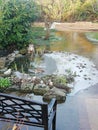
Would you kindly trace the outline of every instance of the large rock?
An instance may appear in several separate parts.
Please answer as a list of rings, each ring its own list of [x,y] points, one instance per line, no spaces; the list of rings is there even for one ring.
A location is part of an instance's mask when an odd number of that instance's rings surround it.
[[[9,69],[5,71],[4,74],[6,76],[10,76],[12,72],[12,71],[13,70]]]
[[[20,86],[14,84],[14,85],[11,86],[7,88],[7,92],[14,92],[19,91],[19,93],[21,89]]]
[[[56,98],[58,102],[64,102],[66,99],[66,91],[62,90],[58,88],[55,87],[50,90],[45,94],[44,93],[43,100],[45,101],[49,101],[53,98]]]
[[[34,91],[33,89],[34,93],[35,94],[40,95],[44,95],[46,93],[50,90],[49,86],[48,86],[44,84],[38,84],[34,86]]]
[[[56,84],[55,83],[55,87],[61,89],[63,92],[63,90],[67,93],[71,93],[72,88],[67,86],[68,85],[58,84],[60,83]]]
[[[13,53],[9,54],[6,58],[6,66],[9,67],[10,67],[11,63],[15,60],[15,53]]]
[[[27,81],[32,79],[31,78],[29,74],[18,72],[20,71],[16,71],[12,73],[14,74],[13,75],[19,79],[22,79]]]
[[[34,84],[35,83],[31,83],[23,82],[21,85],[21,91],[26,92],[33,92]]]
[[[0,69],[6,68],[5,67],[6,57],[1,57],[0,60]]]

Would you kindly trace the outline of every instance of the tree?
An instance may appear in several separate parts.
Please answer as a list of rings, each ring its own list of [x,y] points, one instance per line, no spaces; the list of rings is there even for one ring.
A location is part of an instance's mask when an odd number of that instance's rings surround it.
[[[38,4],[40,5],[41,15],[42,18],[45,24],[46,32],[45,40],[46,38],[46,40],[49,39],[50,33],[50,27],[53,21],[61,21],[62,17],[62,12],[64,8],[63,0],[44,0],[46,1],[41,0],[37,0]]]
[[[31,26],[32,22],[36,19],[37,15],[37,7],[35,3],[34,4],[33,0],[9,0],[3,5],[2,12],[2,22],[0,22],[0,43],[3,47],[7,47],[10,51],[12,51],[17,48],[22,48],[22,47],[27,45],[28,44],[29,44],[31,37],[30,32],[31,34]]]
[[[91,21],[96,21],[94,20],[98,21],[98,0],[44,0],[46,1],[41,0],[37,0],[35,1],[39,1],[40,5],[41,4],[43,8],[42,8],[45,13],[47,14],[44,14],[53,20],[51,21],[58,21],[62,22],[69,21],[67,22],[72,21],[70,22],[77,21],[86,21],[84,20]],[[44,20],[44,17],[43,18]]]

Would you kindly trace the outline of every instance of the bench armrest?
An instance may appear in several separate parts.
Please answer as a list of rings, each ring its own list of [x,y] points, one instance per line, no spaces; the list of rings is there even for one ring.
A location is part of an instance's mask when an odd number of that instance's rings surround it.
[[[49,116],[51,112],[56,111],[57,102],[56,98],[53,98],[48,105],[48,114]]]

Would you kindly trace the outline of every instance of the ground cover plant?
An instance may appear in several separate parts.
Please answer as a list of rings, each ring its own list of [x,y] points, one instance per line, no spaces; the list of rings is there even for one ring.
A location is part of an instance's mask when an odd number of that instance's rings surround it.
[[[1,91],[11,86],[12,84],[11,85],[11,80],[8,78],[0,78],[0,91]]]

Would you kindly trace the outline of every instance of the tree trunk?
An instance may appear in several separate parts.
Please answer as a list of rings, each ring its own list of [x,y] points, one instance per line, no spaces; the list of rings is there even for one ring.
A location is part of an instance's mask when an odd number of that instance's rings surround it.
[[[46,34],[44,39],[47,40],[49,39],[50,35],[50,22],[45,21],[45,24]]]

